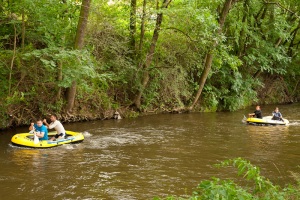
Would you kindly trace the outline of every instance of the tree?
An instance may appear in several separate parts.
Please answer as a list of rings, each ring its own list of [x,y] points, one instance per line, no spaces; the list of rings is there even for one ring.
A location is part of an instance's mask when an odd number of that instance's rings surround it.
[[[140,110],[141,103],[141,99],[143,92],[147,85],[149,80],[149,68],[152,62],[153,57],[155,52],[156,45],[159,37],[159,34],[161,26],[163,19],[163,12],[160,11],[157,15],[156,19],[156,23],[151,42],[150,47],[149,47],[145,62],[144,62],[142,70],[143,70],[143,74],[142,78],[141,87],[137,94],[135,100],[134,99],[134,104],[138,110],[139,108]],[[167,9],[172,0],[164,0],[162,5],[160,9]]]
[[[130,53],[132,57],[135,55],[136,51],[135,48],[136,50],[136,42],[135,38],[136,30],[136,0],[131,0],[130,13],[130,27],[129,25],[130,31],[130,47],[131,51]]]
[[[205,62],[204,68],[201,74],[199,82],[199,88],[192,104],[190,108],[190,109],[194,109],[193,108],[198,101],[199,97],[200,97],[204,86],[208,76],[211,69],[211,65],[212,65],[214,51],[219,42],[215,41],[212,46],[208,51],[205,58]],[[219,17],[219,28],[216,34],[220,36],[222,33],[223,28],[227,15],[231,8],[236,2],[236,0],[226,0],[224,3],[222,10]]]
[[[83,0],[82,3],[81,7],[80,16],[78,23],[76,35],[74,48],[80,50],[83,48],[84,44],[84,38],[88,21],[88,17],[89,13],[91,0]],[[67,100],[68,104],[67,105],[66,110],[69,114],[71,112],[74,106],[74,103],[76,94],[76,90],[77,84],[75,80],[72,83],[72,85],[69,89],[68,87],[67,96]]]

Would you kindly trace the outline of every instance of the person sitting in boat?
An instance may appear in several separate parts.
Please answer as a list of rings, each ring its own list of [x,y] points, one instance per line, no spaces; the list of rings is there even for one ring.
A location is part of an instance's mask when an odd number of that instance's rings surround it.
[[[273,112],[272,111],[273,118],[272,116],[272,120],[276,120],[283,121],[282,116],[283,115],[279,112],[279,108],[277,106]]]
[[[51,122],[52,123],[48,124],[46,119],[43,120],[43,121],[46,125],[48,128],[49,129],[53,129],[53,127],[56,131],[57,132],[55,136],[54,136],[50,139],[51,141],[55,140],[59,138],[64,138],[66,136],[66,132],[63,126],[60,121],[57,120],[57,116],[54,114],[53,113],[50,117]]]
[[[36,122],[36,124],[32,123],[31,124],[29,128],[30,132],[31,130],[35,130],[35,132],[36,136],[40,139],[38,140],[48,140],[48,131],[46,126],[44,124],[43,126],[43,121],[40,119],[39,118]]]
[[[252,113],[249,113],[249,117],[253,117],[262,119],[262,112],[260,108],[260,106],[256,106],[256,110]]]

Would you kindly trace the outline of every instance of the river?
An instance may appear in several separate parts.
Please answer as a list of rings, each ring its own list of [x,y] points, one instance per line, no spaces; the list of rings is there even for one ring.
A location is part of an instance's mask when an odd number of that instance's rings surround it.
[[[212,165],[230,158],[242,157],[249,160],[261,169],[261,173],[276,184],[284,185],[295,182],[291,172],[299,172],[300,154],[300,104],[293,104],[279,106],[284,117],[290,120],[290,126],[256,126],[246,125],[241,122],[244,114],[254,111],[254,107],[234,112],[171,114],[162,114],[146,116],[133,119],[111,120],[64,124],[66,129],[83,132],[85,139],[82,143],[67,145],[49,149],[29,149],[12,146],[9,141],[13,135],[20,132],[27,132],[27,127],[13,129],[0,132],[0,189],[1,199],[102,199],[151,199],[156,196],[163,197],[170,195],[182,196],[189,195],[200,181],[214,177],[238,179],[232,171],[227,172],[216,168]],[[263,114],[271,113],[275,106],[262,106]]]

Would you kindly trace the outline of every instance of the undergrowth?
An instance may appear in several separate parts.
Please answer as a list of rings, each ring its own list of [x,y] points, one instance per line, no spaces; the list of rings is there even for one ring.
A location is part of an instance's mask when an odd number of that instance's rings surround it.
[[[260,199],[265,200],[289,200],[300,199],[299,181],[299,177],[296,177],[297,183],[296,185],[289,185],[284,187],[274,184],[268,179],[260,174],[260,170],[259,167],[255,166],[245,159],[239,158],[232,159],[226,160],[214,166],[220,168],[229,167],[233,167],[237,169],[237,175],[249,183],[247,186],[240,185],[231,180],[222,180],[218,178],[211,178],[211,180],[205,180],[200,182],[200,183],[190,196],[185,198],[173,196],[169,196],[163,199],[170,200],[181,200],[185,199],[192,200],[245,200],[251,199],[256,200]],[[154,200],[159,200],[164,198],[155,197]]]

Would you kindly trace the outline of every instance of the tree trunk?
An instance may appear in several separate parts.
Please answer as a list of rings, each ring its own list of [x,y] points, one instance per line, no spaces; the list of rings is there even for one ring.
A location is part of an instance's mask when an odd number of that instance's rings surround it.
[[[245,52],[246,48],[245,43],[246,45],[246,39],[245,34],[246,36],[245,31],[243,27],[242,30],[241,29],[239,39],[238,56],[241,57]],[[247,17],[248,17],[247,11],[249,8],[249,1],[251,0],[245,0],[243,7],[244,5],[244,13],[242,21],[244,23],[248,23]]]
[[[21,44],[21,48],[24,49],[25,43],[25,12],[23,8],[22,13],[22,37],[21,35],[22,39]]]
[[[296,91],[299,91],[298,88],[300,84],[300,79],[297,80],[299,81],[297,81],[293,90],[291,94],[290,99],[293,99],[293,97],[296,93]]]
[[[91,0],[83,0],[82,2],[79,20],[78,24],[77,29],[74,47],[76,49],[82,49],[84,44],[84,37],[88,20],[88,18],[90,7]],[[72,85],[67,91],[67,105],[66,110],[68,113],[71,112],[74,106],[74,104],[76,93],[76,88],[77,84],[75,79],[72,83]]]
[[[146,12],[146,8],[147,0],[144,0],[143,3],[143,10],[141,22],[140,40],[139,45],[139,50],[138,48],[139,54],[140,54],[142,50],[143,43],[145,32],[145,28]]]
[[[215,41],[212,46],[209,52],[207,53],[205,61],[205,65],[200,77],[199,84],[199,88],[192,104],[189,109],[193,109],[195,105],[198,101],[201,95],[206,81],[210,71],[213,59],[213,51],[216,47],[218,45],[217,41]],[[223,27],[226,19],[226,17],[229,11],[232,6],[236,1],[237,0],[226,0],[226,1],[220,14],[219,21],[219,27],[218,34],[219,36],[222,32]]]
[[[74,106],[75,98],[76,94],[77,82],[75,81],[73,81],[71,87],[67,89],[67,98],[68,102],[67,107],[67,113],[71,113]]]
[[[130,48],[131,52],[130,52],[132,59],[134,56],[136,51],[135,50],[136,42],[135,38],[136,30],[136,0],[131,0],[130,15],[130,28],[129,26],[130,30]]]
[[[9,81],[8,93],[9,97],[11,94],[11,89],[12,79],[11,81],[12,77],[12,72],[14,64],[14,63],[16,56],[16,51],[17,35],[17,31],[16,26],[17,25],[13,24],[14,30],[14,39],[13,54],[10,66],[9,78],[8,83]]]
[[[205,84],[207,78],[211,69],[212,59],[213,61],[213,55],[212,53],[208,53],[206,56],[205,65],[200,77],[199,84],[199,88],[196,95],[192,105],[190,108],[190,109],[194,109],[193,108],[197,102],[200,97]]]
[[[62,81],[62,62],[60,61],[59,60],[57,64],[58,66],[58,75],[57,79],[58,81]],[[61,96],[61,91],[62,91],[61,87],[58,87],[57,96],[57,101],[60,100]]]
[[[87,24],[88,20],[88,18],[90,7],[91,0],[83,0],[82,2],[80,14],[79,20],[77,28],[76,36],[75,41],[75,46],[74,44],[75,49],[82,49],[84,45],[84,38]]]
[[[147,85],[149,80],[149,74],[148,69],[150,66],[154,55],[157,42],[157,41],[159,37],[160,26],[161,26],[163,18],[163,13],[161,12],[157,14],[156,23],[152,38],[150,47],[147,54],[145,63],[143,65],[143,71],[144,69],[143,76],[141,85],[141,89],[138,92],[134,101],[134,105],[135,105],[137,109],[140,109],[141,103],[141,99],[143,92]],[[172,0],[164,0],[163,4],[161,7],[161,9],[169,7],[168,6]]]

